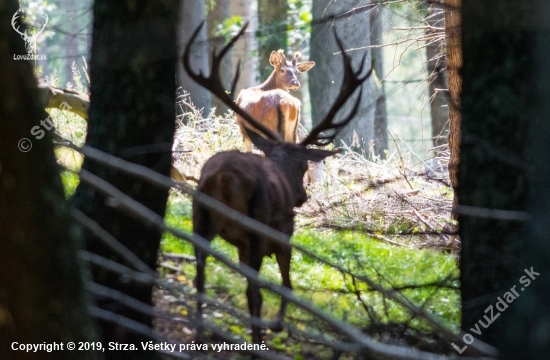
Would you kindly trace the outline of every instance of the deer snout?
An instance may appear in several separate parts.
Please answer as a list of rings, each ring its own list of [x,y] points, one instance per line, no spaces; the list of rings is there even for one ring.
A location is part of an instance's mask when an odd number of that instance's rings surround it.
[[[295,90],[299,88],[300,86],[300,82],[296,79],[294,79],[290,81],[289,87],[291,90]]]

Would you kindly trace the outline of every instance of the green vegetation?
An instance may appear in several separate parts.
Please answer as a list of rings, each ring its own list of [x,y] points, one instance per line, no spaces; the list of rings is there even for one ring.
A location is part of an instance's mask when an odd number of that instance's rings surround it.
[[[321,230],[309,228],[297,228],[292,242],[357,275],[366,276],[388,289],[399,289],[406,297],[429,312],[441,318],[442,322],[454,330],[458,330],[460,321],[458,268],[455,258],[451,255],[426,249],[421,250],[390,245],[371,238],[366,234],[354,231]],[[291,277],[294,289],[299,296],[308,300],[331,315],[363,328],[372,322],[371,318],[377,322],[388,323],[406,323],[411,327],[423,330],[429,329],[425,323],[414,319],[400,306],[359,281],[354,282],[352,278],[295,250],[293,250]],[[210,257],[206,271],[207,295],[237,307],[247,313],[246,291],[247,281],[240,275],[227,270],[224,265]],[[172,196],[167,210],[166,221],[169,226],[188,231],[192,229],[190,200],[177,196]],[[162,251],[194,255],[192,245],[165,233],[161,246]],[[279,305],[279,296],[263,290],[264,302],[262,316],[269,320],[275,318]],[[287,315],[298,328],[312,330],[308,325],[313,319],[304,311],[290,304]],[[280,284],[280,276],[275,257],[264,259],[260,276]],[[237,262],[238,256],[236,249],[217,236],[211,246]],[[181,265],[183,279],[188,282],[195,277],[195,263],[189,262]],[[296,344],[280,343],[287,335],[283,332],[272,339],[272,347],[300,346]],[[233,322],[228,326],[235,335],[244,335],[247,325],[239,326]],[[212,317],[211,321],[223,321]]]

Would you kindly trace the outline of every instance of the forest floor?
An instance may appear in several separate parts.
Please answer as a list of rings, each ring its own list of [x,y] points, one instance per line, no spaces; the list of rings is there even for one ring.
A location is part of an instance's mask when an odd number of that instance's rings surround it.
[[[296,211],[296,231],[292,241],[361,275],[369,276],[386,288],[399,289],[415,304],[441,317],[446,326],[457,330],[460,316],[459,304],[457,255],[460,249],[460,242],[456,235],[456,222],[451,219],[452,194],[446,169],[446,154],[440,147],[438,156],[419,157],[402,144],[396,143],[398,150],[387,154],[384,160],[370,154],[364,156],[348,151],[325,160],[323,179],[307,186],[309,200]],[[380,341],[413,346],[438,353],[449,353],[449,346],[441,341],[421,319],[416,319],[389,299],[337,271],[294,252],[291,273],[295,292],[337,318],[343,319]],[[193,281],[195,273],[192,246],[165,234],[159,261],[159,269],[167,281],[181,285],[181,293],[159,288],[153,293],[156,306],[160,312],[173,314],[177,321],[157,318],[155,324],[157,331],[168,338],[189,343],[195,340],[193,316]],[[203,163],[216,152],[243,148],[239,127],[231,116],[202,118],[182,100],[181,105],[186,118],[181,117],[175,141],[174,165],[191,186],[195,186]],[[239,314],[246,315],[246,279],[237,274],[232,274],[219,262],[210,259],[207,268],[207,295],[218,301],[205,307],[204,317],[214,325],[226,330],[229,338],[250,340],[249,324],[239,320]],[[334,358],[338,354],[320,341],[308,339],[306,334],[321,333],[333,339],[339,338],[327,326],[293,305],[286,319],[299,329],[276,334],[266,331],[265,338],[269,347],[296,359]],[[191,199],[173,192],[166,220],[169,225],[191,231]],[[262,317],[273,319],[279,303],[279,297],[265,290]],[[274,259],[265,259],[261,272],[263,277],[280,283],[278,269]],[[236,250],[222,240],[214,240],[212,246],[237,261]],[[248,358],[244,353],[214,353],[209,355],[221,359]],[[209,337],[210,343],[221,342],[221,337]],[[355,359],[353,354],[343,354],[340,359]],[[227,306],[234,307],[240,313],[234,314]]]

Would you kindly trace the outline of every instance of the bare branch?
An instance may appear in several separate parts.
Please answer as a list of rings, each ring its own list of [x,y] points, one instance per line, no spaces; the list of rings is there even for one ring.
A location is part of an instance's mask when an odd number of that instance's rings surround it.
[[[513,221],[517,221],[522,222],[531,220],[531,215],[529,213],[521,211],[484,208],[472,206],[464,205],[458,205],[454,207],[453,211],[459,214],[475,217],[486,218],[498,220]]]

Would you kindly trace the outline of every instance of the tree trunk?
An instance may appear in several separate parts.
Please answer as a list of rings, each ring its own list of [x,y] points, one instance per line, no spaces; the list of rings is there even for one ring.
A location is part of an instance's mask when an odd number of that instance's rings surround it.
[[[232,74],[234,75],[236,65],[240,62],[241,73],[236,88],[235,100],[241,89],[252,87],[259,84],[258,71],[258,57],[255,55],[258,51],[257,39],[255,34],[258,27],[257,20],[257,0],[230,0],[230,12],[231,16],[238,16],[242,18],[243,22],[250,22],[245,36],[241,37],[235,44],[231,52],[231,61],[233,65],[233,69]]]
[[[186,72],[182,63],[181,58],[188,43],[193,33],[201,23],[205,21],[206,17],[206,12],[205,5],[203,0],[179,0],[178,20],[177,31],[177,48],[178,60],[176,64],[177,72],[178,86],[190,94],[190,99],[197,109],[201,111],[203,116],[208,116],[210,112],[211,96],[210,92],[192,80]],[[201,71],[205,74],[209,74],[209,62],[207,30],[204,26],[200,32],[191,50],[191,63],[194,64],[194,70],[197,72]]]
[[[286,31],[287,7],[287,0],[258,0],[258,14],[259,28],[262,32],[259,41],[260,75],[262,81],[268,77],[274,69],[269,62],[269,56],[271,52],[280,49],[287,51],[287,35]]]
[[[374,123],[374,154],[383,159],[385,155],[384,151],[388,149],[388,139],[387,128],[388,124],[384,83],[380,83],[380,79],[384,76],[384,52],[383,48],[372,48],[371,53],[372,61],[374,69],[375,78],[373,82],[376,96],[376,105]],[[370,13],[371,28],[370,37],[370,41],[371,45],[379,45],[383,44],[383,16],[379,8]]]
[[[11,18],[20,5],[14,0],[0,0],[0,96],[0,153],[0,253],[2,257],[0,264],[0,353],[3,359],[45,359],[45,352],[28,352],[11,349],[19,344],[49,344],[98,340],[95,325],[88,313],[87,307],[90,303],[84,285],[85,266],[76,257],[82,240],[80,229],[71,221],[52,147],[51,132],[44,130],[45,138],[37,139],[30,134],[35,126],[41,128],[40,121],[47,119],[48,115],[40,105],[31,61],[14,61],[14,54],[22,55],[26,53],[23,40],[14,32],[10,25]],[[55,351],[55,359],[102,359],[102,353],[95,351],[67,351],[66,346],[63,351]]]
[[[462,82],[460,72],[462,67],[461,24],[461,0],[445,0],[445,22],[446,44],[446,55],[449,98],[448,102],[449,112],[449,135],[448,140],[450,152],[449,173],[451,183],[455,191],[454,202],[456,205],[457,199],[456,192],[459,184],[458,179],[458,168],[460,160],[460,138],[461,124],[460,101],[460,96],[462,89]]]
[[[427,68],[429,76],[429,91],[433,142],[434,146],[442,145],[447,143],[447,134],[449,130],[449,112],[447,92],[445,90],[448,82],[445,71],[446,61],[443,42],[437,41],[430,44],[426,47],[427,55]],[[429,7],[427,13],[427,24],[433,27],[444,27],[444,7],[440,4],[433,3]],[[427,30],[426,35],[433,34],[433,31]]]
[[[332,21],[326,21],[331,16],[340,14],[353,8],[356,3],[350,0],[335,2],[328,0],[314,0],[312,4],[313,21],[310,48],[310,59],[316,62],[315,68],[311,72],[309,78],[309,85],[312,113],[312,126],[316,126],[327,113],[339,93],[343,77],[343,63],[341,54],[332,55],[339,52],[332,30],[332,26],[336,26],[336,32],[343,43],[344,49],[364,47],[370,44],[369,34],[370,28],[369,15],[362,12]],[[339,146],[341,140],[358,152],[367,153],[369,141],[374,139],[374,122],[375,106],[373,106],[374,91],[373,86],[373,79],[372,77],[363,84],[362,98],[359,105],[359,110],[352,122],[340,132],[335,141],[335,145]],[[368,68],[371,63],[370,49],[348,52],[352,59],[353,68],[358,70],[362,56],[366,53],[364,68]],[[347,115],[352,108],[359,94],[358,90],[339,112],[336,118],[342,118]]]
[[[550,256],[550,243],[548,239],[548,232],[550,216],[550,188],[547,183],[550,176],[550,103],[547,98],[550,93],[550,37],[548,32],[547,21],[550,15],[550,4],[547,0],[522,1],[522,9],[517,10],[517,5],[509,2],[508,11],[519,19],[532,20],[532,25],[528,26],[521,22],[508,25],[509,35],[523,39],[530,47],[527,53],[523,53],[523,46],[516,49],[516,53],[525,57],[524,66],[532,68],[529,72],[515,74],[514,78],[517,82],[516,87],[528,88],[532,93],[528,107],[523,110],[530,123],[529,138],[525,145],[529,147],[530,163],[531,162],[528,203],[531,218],[526,227],[526,231],[517,238],[522,251],[514,254],[521,264],[511,280],[518,289],[519,296],[501,316],[502,322],[498,327],[497,344],[503,360],[521,360],[546,359],[550,353],[550,343],[547,329],[550,322],[550,309],[547,302],[550,297],[550,272],[548,260]],[[529,276],[524,269],[528,270],[534,277]],[[539,275],[531,273],[531,269]]]
[[[70,20],[66,24],[63,29],[65,32],[61,46],[64,51],[63,68],[59,75],[61,81],[59,85],[61,88],[65,89],[68,82],[74,83],[72,73],[72,64],[78,59],[81,52],[79,48],[80,41],[76,36],[81,29],[81,23],[73,18],[75,13],[82,7],[81,3],[74,0],[64,0],[62,3],[63,9],[68,15]]]
[[[175,114],[175,70],[177,1],[166,1],[161,4],[153,0],[142,0],[130,2],[113,2],[109,0],[96,0],[94,6],[93,42],[90,67],[91,85],[91,100],[89,116],[87,145],[160,172],[169,176],[171,160],[170,150],[174,132]],[[81,211],[97,222],[152,268],[156,267],[157,253],[161,236],[158,231],[147,226],[142,221],[129,217],[117,210],[116,203],[107,199],[89,185],[80,183],[74,200]],[[97,175],[160,215],[164,214],[168,192],[153,186],[148,183],[85,159],[83,168]],[[96,265],[92,269],[95,282],[122,292],[146,304],[151,304],[152,286],[132,283]],[[132,332],[121,325],[102,321],[101,326],[104,343],[113,341],[121,343],[136,344],[150,339]],[[98,298],[97,303],[99,307],[151,327],[151,317],[134,311],[121,304]],[[124,263],[120,257],[111,251],[92,235],[87,235],[87,250],[111,260]],[[136,351],[105,352],[106,358],[127,359],[152,359],[155,353]]]
[[[520,217],[515,221],[478,216],[472,209],[480,208],[519,211],[526,211],[528,203],[528,132],[532,119],[529,113],[531,98],[530,55],[530,35],[523,22],[528,16],[529,1],[519,3],[514,0],[502,0],[498,2],[487,0],[463,0],[462,24],[464,65],[462,69],[462,133],[458,191],[460,234],[462,243],[461,278],[462,312],[462,330],[491,344],[499,344],[505,321],[499,320],[491,324],[490,306],[494,307],[498,299],[514,286],[522,297],[518,279],[525,274],[523,268],[533,265],[533,261],[522,257],[523,240],[528,237]],[[518,336],[519,319],[509,330]],[[475,335],[476,326],[481,329],[481,334]]]
[[[229,0],[218,0],[213,3],[211,8],[208,8],[207,19],[208,36],[210,40],[209,53],[216,49],[219,51],[225,44],[225,37],[217,34],[216,29],[217,25],[230,17]],[[220,64],[220,74],[224,85],[226,89],[229,89],[231,84],[233,69],[232,70],[231,56],[226,56]],[[216,108],[215,114],[221,116],[229,111],[229,107],[219,100],[216,96],[212,96],[211,101],[211,106]]]

